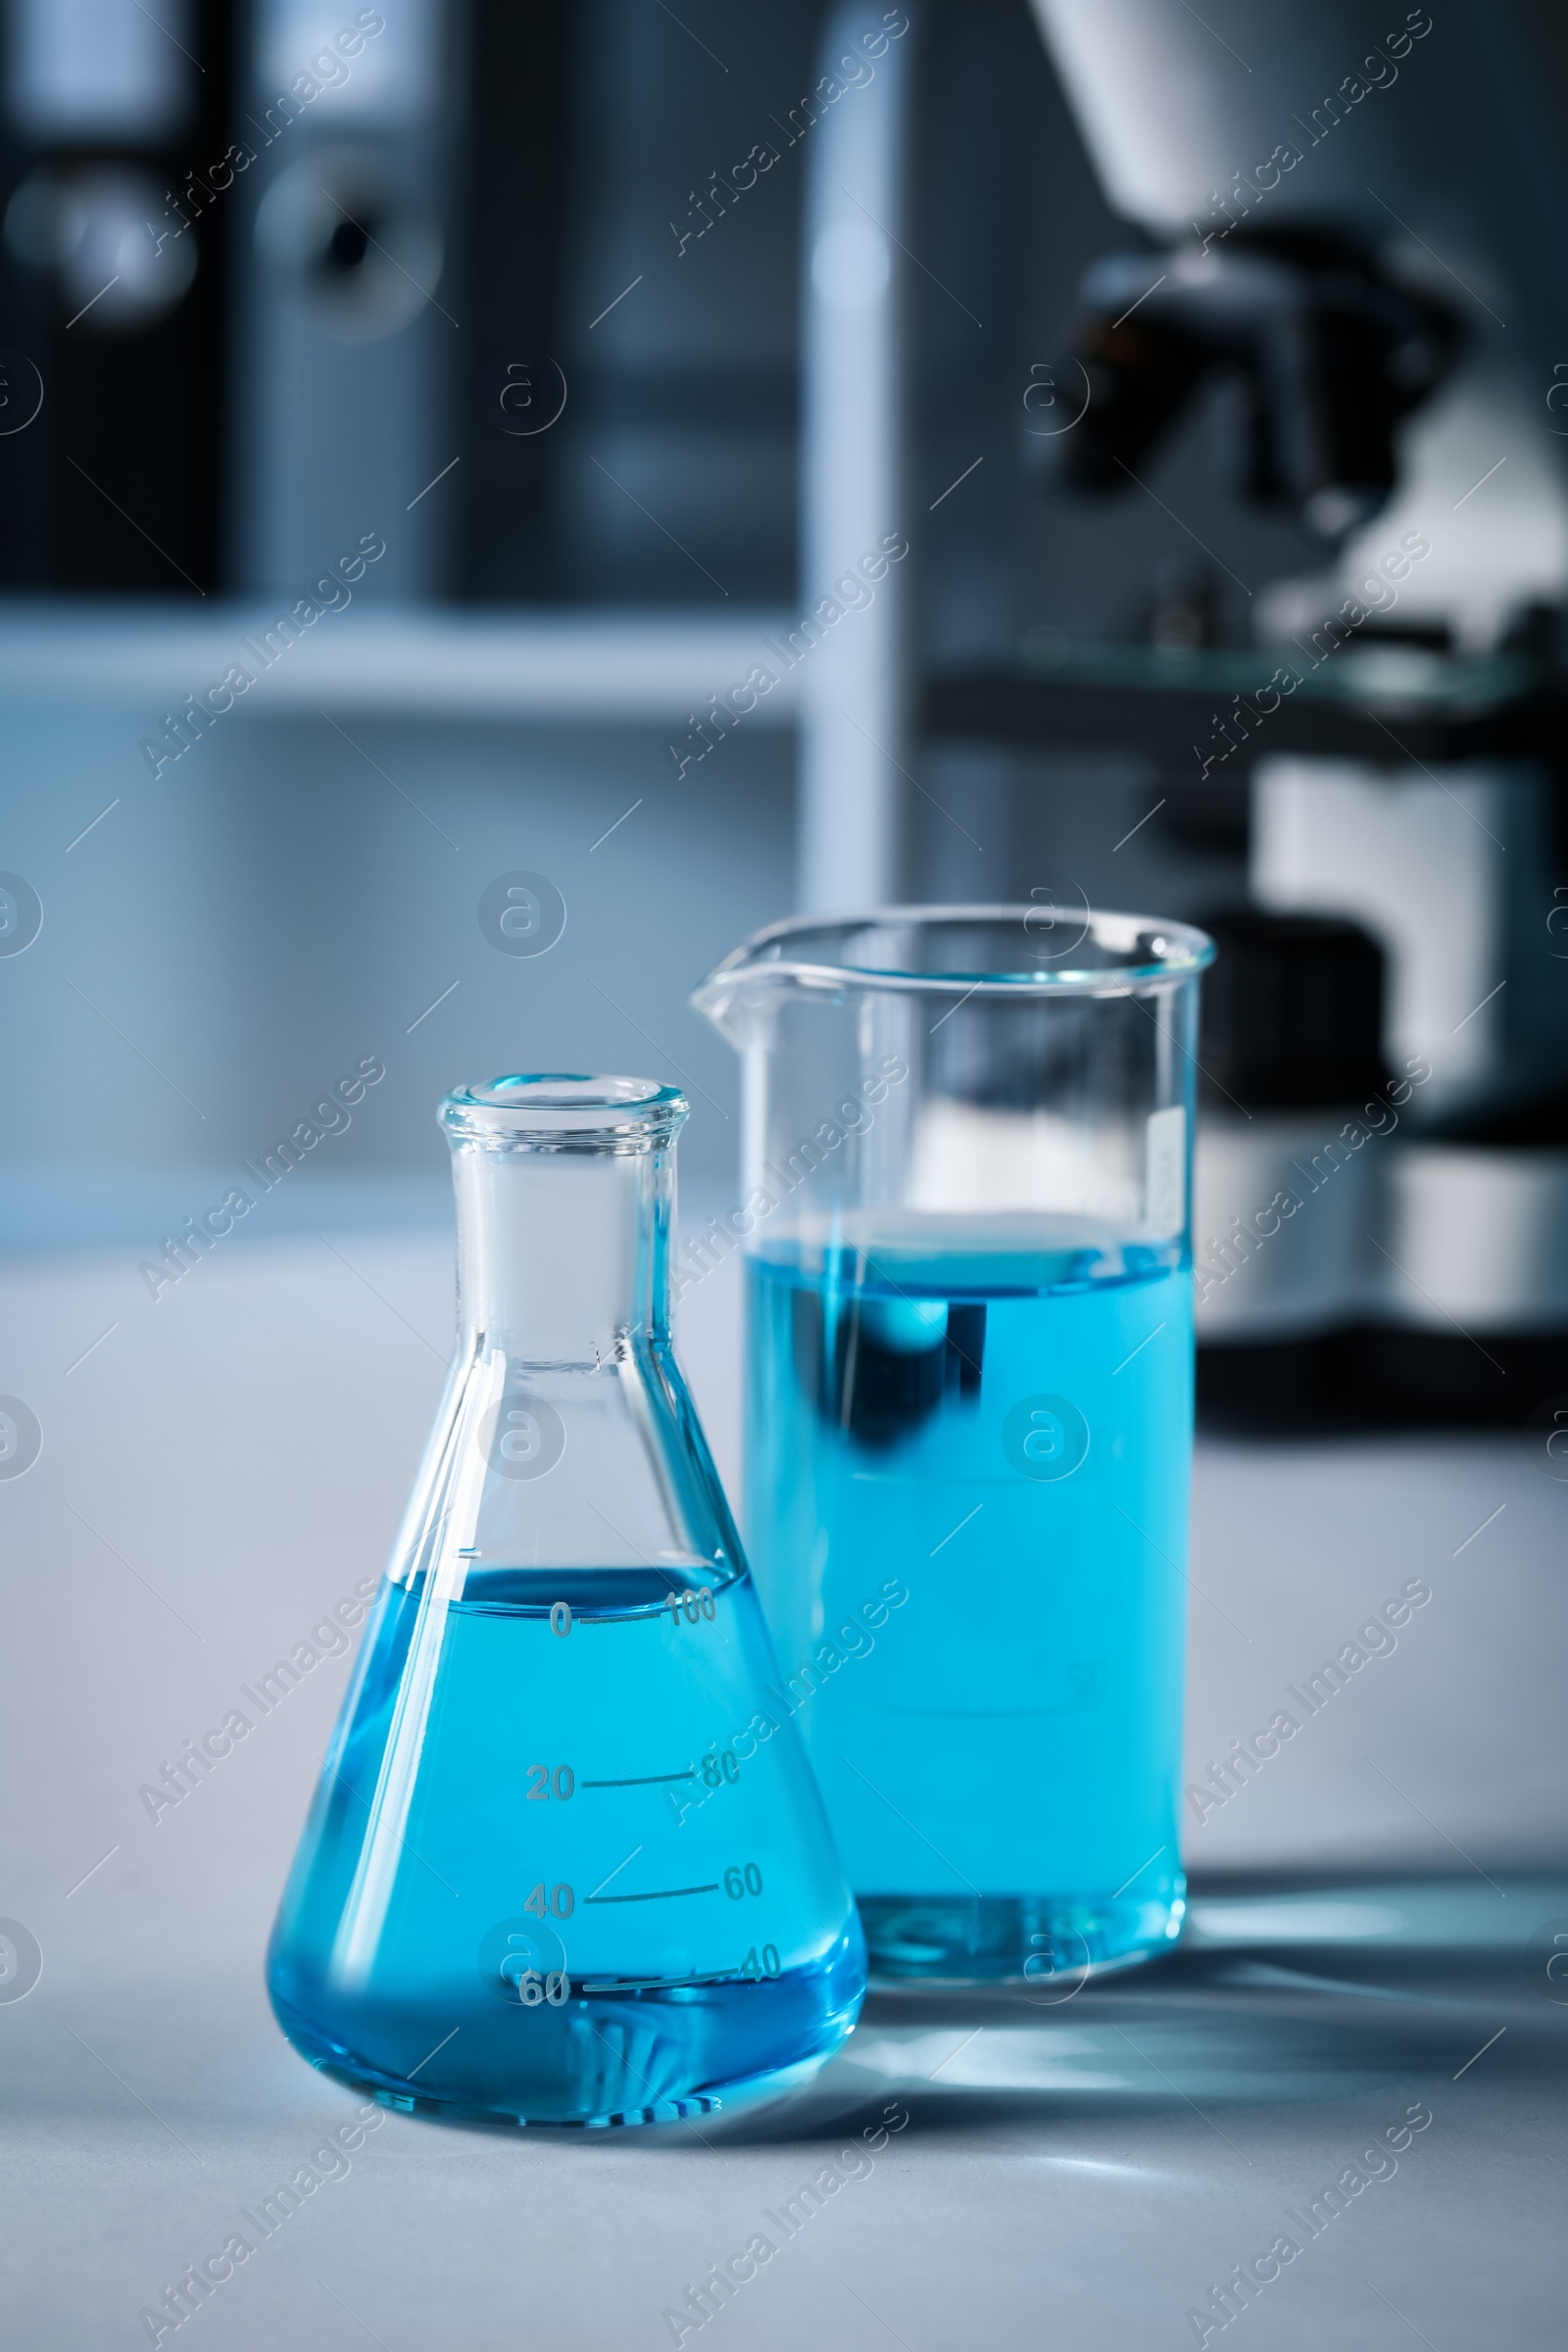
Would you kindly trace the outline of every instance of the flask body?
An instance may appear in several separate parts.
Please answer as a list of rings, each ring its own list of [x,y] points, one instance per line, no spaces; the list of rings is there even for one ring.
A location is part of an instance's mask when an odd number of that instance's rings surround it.
[[[803,1747],[782,1698],[758,1600],[668,1339],[662,1308],[673,1104],[666,1090],[646,1090],[656,1106],[575,1097],[636,1082],[527,1079],[468,1090],[447,1121],[459,1158],[461,1332],[458,1356],[284,1894],[269,1959],[269,1986],[282,2029],[311,2063],[399,2108],[517,2125],[597,2129],[672,2121],[777,2094],[814,2072],[852,2026],[864,1985],[864,1945]],[[552,1090],[578,1112],[564,1148],[548,1123]],[[581,1124],[595,1109],[613,1142]]]

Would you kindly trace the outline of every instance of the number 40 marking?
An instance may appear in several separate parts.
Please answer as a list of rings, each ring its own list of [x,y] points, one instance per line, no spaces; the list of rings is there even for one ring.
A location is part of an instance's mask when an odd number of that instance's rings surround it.
[[[552,1915],[564,1919],[571,1916],[574,1906],[574,1894],[571,1886],[563,1883],[551,1889],[542,1882],[535,1886],[523,1904],[524,1912],[542,1918]]]

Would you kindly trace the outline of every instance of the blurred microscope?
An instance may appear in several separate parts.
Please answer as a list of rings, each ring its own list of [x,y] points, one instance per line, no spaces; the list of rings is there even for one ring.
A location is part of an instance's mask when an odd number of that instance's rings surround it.
[[[1324,543],[1323,568],[1259,595],[1250,656],[1206,648],[1201,598],[1173,594],[1156,613],[1143,690],[1186,701],[1197,784],[1245,766],[1251,796],[1249,906],[1213,913],[1222,956],[1209,991],[1195,1232],[1202,1398],[1230,1415],[1522,1421],[1568,1387],[1568,774],[1560,617],[1568,575],[1568,514],[1554,332],[1565,289],[1552,228],[1564,195],[1559,123],[1568,100],[1568,48],[1561,17],[1534,0],[1442,24],[1415,8],[1369,38],[1364,9],[1338,4],[1269,24],[1242,6],[1196,17],[1176,0],[1033,1],[1108,196],[1141,234],[1088,271],[1057,377],[1088,400],[1078,429],[1026,444],[1050,455],[1060,487],[1090,494],[1126,490],[1190,401],[1209,399],[1218,460],[1237,496],[1293,512]],[[1466,167],[1456,172],[1450,126],[1463,120]]]
[[[1552,339],[1565,310],[1563,115],[1568,106],[1568,24],[1543,0],[1446,18],[1393,11],[1375,38],[1352,0],[1266,17],[1235,0],[1195,13],[1179,0],[1030,0],[1106,200],[1128,232],[1084,274],[1072,321],[1018,434],[1025,465],[1052,501],[1127,496],[1194,407],[1206,404],[1224,494],[1293,517],[1323,550],[1310,571],[1258,590],[1247,644],[1220,642],[1208,564],[1173,564],[1154,586],[1144,643],[1086,643],[1054,629],[1008,665],[973,665],[926,685],[926,728],[1035,744],[1139,748],[1189,806],[1246,792],[1249,843],[1246,900],[1201,910],[1223,951],[1206,991],[1195,1227],[1201,1402],[1222,1419],[1274,1425],[1568,1422],[1568,368]]]

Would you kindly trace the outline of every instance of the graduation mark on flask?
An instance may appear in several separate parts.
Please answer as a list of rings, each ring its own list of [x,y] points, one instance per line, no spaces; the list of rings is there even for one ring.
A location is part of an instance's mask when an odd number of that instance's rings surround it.
[[[610,1895],[598,1894],[584,1898],[588,1903],[614,1904],[667,1899],[717,1892],[719,1888],[716,1883],[677,1888]]]
[[[585,1780],[580,1784],[584,1790],[627,1788],[669,1784],[693,1780],[696,1776],[696,1768],[687,1768],[683,1771],[655,1775],[616,1779]]]

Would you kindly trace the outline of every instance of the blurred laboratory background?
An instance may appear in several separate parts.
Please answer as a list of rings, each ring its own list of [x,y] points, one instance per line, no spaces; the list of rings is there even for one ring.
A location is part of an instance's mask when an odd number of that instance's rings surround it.
[[[345,2108],[291,2058],[264,2008],[260,1955],[351,1664],[330,1615],[375,1588],[438,1400],[453,1335],[453,1204],[438,1098],[506,1071],[636,1072],[686,1090],[680,1214],[697,1235],[737,1200],[740,1066],[689,993],[733,946],[772,919],[899,902],[1023,905],[1051,955],[1090,905],[1200,924],[1220,949],[1203,990],[1193,1233],[1199,1336],[1183,1833],[1194,1904],[1181,1952],[1073,2008],[990,2009],[951,2036],[876,2024],[862,2082],[917,2111],[849,2230],[840,2208],[754,2297],[753,2342],[866,2342],[840,2263],[919,2347],[982,2277],[989,2341],[1038,2342],[1044,2263],[1084,2342],[1151,2344],[1252,2242],[1417,2091],[1442,2113],[1375,2255],[1363,2213],[1299,2266],[1293,2344],[1404,2337],[1552,2343],[1539,2157],[1562,2015],[1568,1600],[1568,19],[1555,0],[0,0],[0,1766],[11,1793],[0,1922],[21,2291],[37,2342],[106,2342]],[[224,2341],[450,2340],[544,2342],[627,2342],[781,2191],[778,2149],[602,2204],[560,2154],[388,2122],[325,2251],[252,2262]],[[725,1482],[740,1493],[741,1275],[721,1250],[682,1292],[676,1337]],[[287,1657],[294,1688],[173,1809],[148,1792]],[[1455,2009],[1429,1992],[1457,1951],[1495,1973]],[[1410,1997],[1377,1989],[1380,1951],[1410,1961]],[[970,1603],[958,1546],[934,1565]]]
[[[441,1215],[446,1171],[427,1107],[458,1068],[658,1064],[697,1089],[687,1180],[721,1193],[733,1169],[732,1072],[685,996],[734,939],[804,902],[1086,900],[1200,918],[1249,913],[1211,999],[1205,1088],[1216,1124],[1198,1244],[1218,1247],[1334,1110],[1423,1057],[1433,1071],[1388,1153],[1385,1256],[1364,1242],[1357,1164],[1300,1262],[1212,1288],[1204,1397],[1240,1410],[1263,1383],[1278,1410],[1514,1421],[1555,1387],[1568,1309],[1563,1172],[1568,937],[1556,618],[1568,570],[1563,371],[1550,339],[1560,260],[1536,214],[1434,165],[1428,133],[1471,77],[1507,77],[1511,119],[1543,106],[1560,29],[1544,9],[1514,9],[1501,31],[1405,32],[1314,114],[1300,92],[1339,89],[1350,20],[1302,24],[1241,111],[1224,44],[1175,58],[1193,147],[1221,98],[1238,163],[1227,183],[1104,90],[1105,62],[1070,8],[1009,0],[829,18],[821,8],[672,13],[632,0],[527,6],[175,0],[158,16],[109,0],[10,0],[3,174],[5,860],[42,910],[38,947],[5,968],[3,1195],[9,1241],[158,1234],[191,1190],[287,1134],[344,1056],[380,1055],[388,1077],[351,1138],[302,1172],[357,1216]],[[567,918],[548,956],[501,953],[477,913],[492,879],[543,873]],[[59,1115],[63,1074],[92,1069],[92,1121]],[[889,533],[909,555],[832,595]],[[1453,1324],[1494,1339],[1494,1374]],[[1325,1332],[1369,1330],[1351,1362]]]
[[[176,1306],[181,1228],[295,1137],[294,1163],[224,1245],[227,1262],[362,1236],[425,1235],[430,1309],[399,1313],[439,1376],[451,1200],[432,1106],[455,1080],[524,1068],[647,1070],[691,1094],[682,1184],[695,1220],[733,1198],[739,1110],[732,1057],[687,1001],[702,972],[756,926],[794,911],[899,900],[1121,906],[1208,923],[1222,946],[1204,1009],[1197,1223],[1200,1408],[1218,1494],[1240,1530],[1307,1440],[1340,1446],[1384,1509],[1373,1431],[1440,1465],[1504,1429],[1524,1483],[1508,1526],[1559,1510],[1568,1458],[1568,811],[1563,761],[1568,413],[1558,164],[1568,32],[1544,4],[1369,32],[1352,7],[1299,13],[1255,67],[1190,12],[1004,0],[863,9],[632,1],[8,0],[0,131],[0,697],[5,740],[0,867],[0,1241],[25,1284],[66,1253],[104,1268],[101,1352],[90,1306],[57,1348],[60,1405]],[[724,1273],[688,1309],[690,1332],[733,1366],[739,1327]],[[179,1299],[241,1278],[187,1243]],[[363,1549],[373,1570],[403,1473],[396,1456]],[[340,1120],[322,1098],[368,1064],[381,1070]],[[1265,1620],[1300,1603],[1296,1574],[1253,1595]],[[506,928],[509,889],[547,910],[542,931]],[[725,1381],[711,1381],[716,1443],[734,1472]],[[308,1288],[314,1348],[334,1348],[332,1313]],[[1521,1817],[1503,1801],[1470,1807],[1508,1842]],[[1118,39],[1145,59],[1113,103]],[[1288,1227],[1271,1202],[1325,1196]]]

